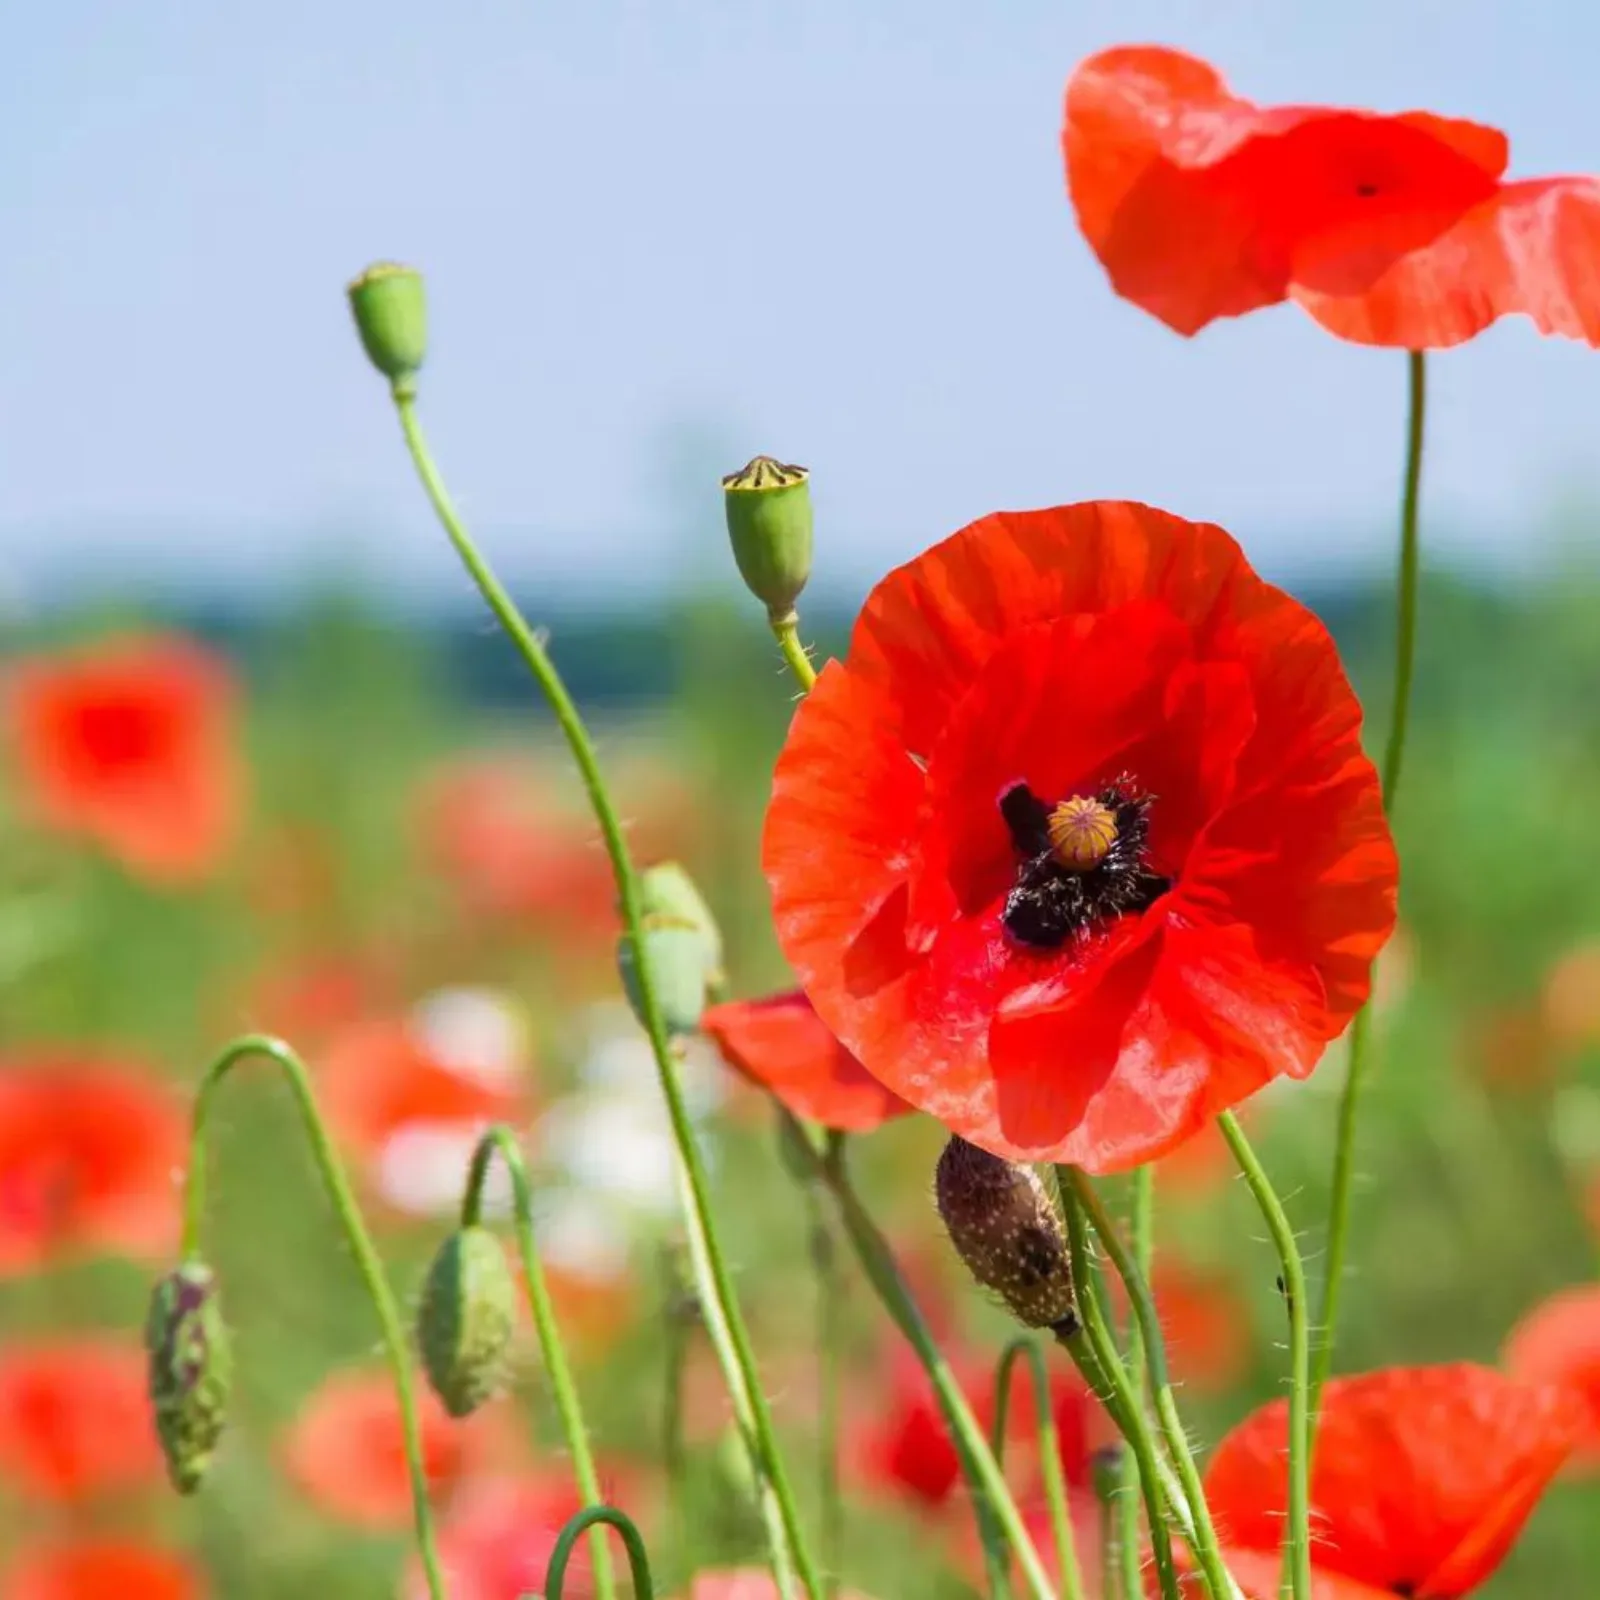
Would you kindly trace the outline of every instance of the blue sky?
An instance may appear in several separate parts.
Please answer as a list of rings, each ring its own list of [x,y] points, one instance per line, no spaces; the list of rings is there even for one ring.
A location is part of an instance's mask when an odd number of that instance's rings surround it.
[[[724,567],[716,477],[760,449],[812,467],[819,514],[819,579],[847,591],[987,509],[1126,495],[1229,525],[1269,572],[1298,580],[1385,557],[1397,492],[1403,358],[1338,344],[1286,307],[1183,340],[1113,297],[1071,223],[1056,147],[1061,86],[1077,59],[1115,41],[1162,40],[1207,54],[1250,96],[1464,113],[1508,129],[1516,173],[1600,170],[1593,92],[1600,16],[1577,4],[1355,0],[1319,7],[1233,0],[916,0],[633,0],[279,0],[274,5],[54,0],[13,9],[0,72],[0,581],[35,587],[76,569],[112,586],[150,575],[246,588],[314,567],[357,569],[390,591],[458,595],[461,586],[408,474],[381,389],[355,351],[341,286],[367,260],[398,255],[428,272],[435,337],[422,400],[436,449],[469,516],[506,571],[523,582],[631,596]],[[1600,354],[1509,323],[1436,362],[1427,501],[1436,552],[1521,564],[1547,550],[1554,510],[1590,497],[1600,436]]]

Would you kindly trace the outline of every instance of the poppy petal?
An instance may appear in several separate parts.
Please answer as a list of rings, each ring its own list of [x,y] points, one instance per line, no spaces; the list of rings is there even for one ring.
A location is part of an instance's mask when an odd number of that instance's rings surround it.
[[[1460,1365],[1389,1369],[1331,1381],[1325,1391],[1311,1488],[1317,1566],[1391,1592],[1448,1600],[1472,1589],[1498,1565],[1582,1430],[1582,1407],[1558,1387],[1518,1383],[1482,1366]],[[1237,1548],[1276,1552],[1284,1523],[1287,1442],[1287,1404],[1279,1400],[1255,1412],[1221,1442],[1206,1471],[1205,1490],[1226,1543]]]
[[[1582,1398],[1590,1411],[1590,1424],[1580,1445],[1584,1467],[1592,1471],[1600,1467],[1600,1284],[1586,1284],[1559,1291],[1531,1310],[1513,1330],[1505,1346],[1504,1365],[1510,1373],[1526,1381],[1558,1384]]]

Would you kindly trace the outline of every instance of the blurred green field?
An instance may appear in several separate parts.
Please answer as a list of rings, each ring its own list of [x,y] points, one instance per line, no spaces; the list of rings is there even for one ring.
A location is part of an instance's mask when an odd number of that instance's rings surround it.
[[[354,1011],[395,1017],[444,990],[492,991],[526,1031],[526,1096],[536,1110],[567,1107],[614,989],[606,931],[556,905],[489,916],[474,908],[425,845],[424,796],[463,757],[524,760],[544,776],[527,822],[600,861],[552,725],[497,635],[403,625],[333,598],[228,635],[243,676],[250,771],[248,825],[222,873],[196,889],[156,890],[11,811],[0,869],[0,1058],[23,1059],[42,1046],[82,1046],[146,1059],[181,1089],[234,1032],[294,1019],[293,976],[347,966],[370,978],[370,992],[309,1020],[301,1039],[312,1064]],[[1600,968],[1562,961],[1600,938],[1595,818],[1600,809],[1600,586],[1576,575],[1513,595],[1433,580],[1424,594],[1417,694],[1400,816],[1403,932],[1383,970],[1378,1054],[1361,1136],[1355,1243],[1337,1370],[1468,1357],[1493,1362],[1518,1316],[1550,1292],[1595,1276],[1600,1166]],[[191,1503],[156,1488],[95,1503],[41,1507],[0,1483],[0,1551],[48,1532],[130,1528],[198,1555],[214,1594],[238,1600],[399,1594],[407,1531],[352,1529],[286,1470],[285,1436],[326,1374],[374,1362],[376,1329],[307,1157],[288,1096],[264,1067],[244,1072],[219,1102],[206,1251],[223,1277],[240,1370],[231,1431],[212,1479]],[[727,938],[732,993],[752,996],[783,984],[757,863],[762,804],[792,692],[766,635],[743,607],[710,600],[680,607],[660,628],[555,618],[552,649],[590,710],[640,841],[682,857],[712,899]],[[572,1346],[602,1458],[635,1487],[668,1594],[684,1566],[758,1561],[761,1532],[700,1373],[691,1387],[691,1517],[672,1526],[660,1483],[663,1377],[672,1336],[661,1262],[675,1235],[667,1209],[628,1202],[625,1275],[597,1243],[597,1291],[582,1294],[582,1228],[563,1245],[563,1304],[580,1322]],[[719,1212],[807,1503],[814,1501],[807,1389],[814,1318],[806,1203],[777,1157],[770,1117],[733,1086],[709,1121]],[[1238,1185],[1191,1172],[1158,1177],[1159,1257],[1203,1279],[1236,1308],[1218,1337],[1174,1349],[1187,1417],[1202,1446],[1282,1385],[1281,1308],[1259,1220]],[[869,1136],[856,1158],[885,1226],[946,1292],[975,1348],[998,1350],[1006,1324],[951,1272],[928,1198],[939,1129],[912,1118]],[[1274,1087],[1246,1112],[1317,1274],[1341,1060],[1336,1050],[1307,1085]],[[0,1327],[13,1343],[75,1329],[135,1330],[142,1319],[152,1264],[105,1259],[0,1278]],[[844,1573],[850,1587],[883,1596],[966,1592],[922,1514],[851,1473]],[[1600,1527],[1581,1482],[1559,1483],[1484,1596],[1530,1600],[1595,1593]],[[351,1152],[394,1285],[408,1305],[449,1218],[408,1216],[382,1199],[383,1174]],[[1368,706],[1386,696],[1388,595],[1333,595],[1325,605]],[[855,1283],[848,1297],[847,1424],[871,1414],[892,1339],[869,1296]],[[518,1470],[565,1465],[529,1337],[516,1394]],[[14,656],[102,630],[98,616],[12,637]],[[546,1139],[531,1146],[552,1196],[584,1184]],[[601,1130],[601,1158],[648,1169],[649,1152]]]

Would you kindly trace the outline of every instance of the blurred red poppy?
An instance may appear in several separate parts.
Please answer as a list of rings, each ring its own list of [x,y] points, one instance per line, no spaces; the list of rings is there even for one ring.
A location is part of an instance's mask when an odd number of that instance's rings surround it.
[[[235,726],[233,686],[225,662],[191,641],[175,638],[115,640],[79,653],[33,657],[11,667],[6,709],[16,774],[24,799],[48,827],[90,837],[130,871],[155,882],[177,884],[201,879],[215,868],[232,842],[240,820],[242,785]]]
[[[80,1541],[31,1551],[0,1573],[0,1595],[6,1600],[201,1600],[206,1588],[193,1566],[178,1554],[131,1541],[106,1538]]]
[[[77,1336],[44,1342],[0,1346],[0,1478],[18,1494],[39,1500],[72,1505],[102,1495],[138,1489],[161,1482],[163,1466],[146,1399],[144,1354],[138,1347],[96,1337]]]
[[[1485,1367],[1460,1365],[1391,1369],[1333,1380],[1325,1388],[1311,1487],[1315,1562],[1322,1571],[1419,1600],[1452,1600],[1481,1584],[1505,1556],[1535,1505],[1583,1431],[1585,1409],[1558,1386],[1519,1383]],[[1274,1556],[1285,1524],[1287,1405],[1281,1400],[1256,1411],[1222,1441],[1207,1469],[1204,1488],[1225,1545]]]
[[[1588,1407],[1588,1426],[1577,1444],[1576,1463],[1588,1471],[1600,1470],[1600,1283],[1571,1287],[1553,1295],[1531,1310],[1514,1328],[1504,1349],[1504,1366],[1513,1375],[1525,1381],[1556,1384],[1574,1393]]]
[[[368,1530],[403,1529],[410,1524],[413,1512],[402,1427],[391,1376],[385,1371],[346,1371],[333,1374],[309,1397],[284,1439],[284,1468],[306,1497],[328,1518]],[[425,1472],[436,1502],[445,1503],[462,1484],[492,1467],[504,1467],[514,1455],[514,1433],[504,1412],[493,1405],[458,1423],[452,1420],[427,1388],[419,1388],[418,1398]]]
[[[756,1000],[726,1003],[709,1008],[702,1017],[701,1028],[717,1045],[725,1061],[757,1085],[766,1089],[793,1114],[839,1132],[865,1132],[914,1109],[869,1074],[827,1029],[804,994],[796,990]]]
[[[1504,181],[1509,144],[1498,130],[1425,112],[1390,115],[1321,107],[1261,107],[1233,95],[1211,66],[1183,52],[1159,47],[1121,47],[1092,56],[1075,71],[1067,87],[1062,140],[1070,194],[1083,232],[1119,293],[1181,333],[1192,334],[1213,320],[1293,299],[1334,335],[1360,343],[1426,350],[1465,342],[1503,315],[1526,314],[1540,330],[1600,343],[1600,283],[1588,266],[1600,249],[1600,182],[1586,176]]]
[[[1225,1563],[1231,1575],[1240,1586],[1246,1600],[1278,1600],[1283,1567],[1282,1558],[1275,1553],[1224,1550]],[[1310,1600],[1396,1600],[1395,1591],[1375,1588],[1352,1578],[1313,1567]],[[1204,1600],[1206,1591],[1200,1577],[1190,1574],[1181,1585],[1185,1600]],[[1147,1592],[1153,1600],[1157,1591],[1152,1587]],[[1184,1560],[1182,1548],[1176,1553]]]
[[[476,1481],[460,1497],[439,1529],[439,1553],[451,1600],[516,1600],[543,1593],[548,1561],[565,1522],[583,1506],[569,1473],[553,1469],[513,1478],[494,1478]],[[592,1600],[594,1590],[589,1539],[578,1542],[570,1563],[564,1593],[576,1600]],[[621,1506],[637,1519],[642,1514],[630,1485],[603,1471],[601,1488],[609,1503]],[[426,1600],[428,1590],[420,1572],[413,1568],[405,1590],[406,1600]]]
[[[688,1593],[688,1600],[781,1600],[781,1592],[771,1572],[765,1568],[733,1568],[702,1571],[694,1574]],[[837,1592],[838,1600],[864,1600],[859,1590],[842,1589]]]
[[[60,1257],[101,1250],[159,1257],[170,1251],[176,1239],[179,1215],[177,1177],[185,1158],[186,1116],[177,1099],[133,1068],[93,1058],[42,1052],[0,1060],[0,1276],[37,1270]]]
[[[1098,502],[983,518],[886,577],[866,601],[846,661],[830,663],[797,711],[777,767],[763,850],[780,944],[821,1019],[879,1080],[977,1146],[1011,1159],[1060,1161],[1107,1173],[1158,1157],[1280,1073],[1304,1077],[1368,995],[1372,960],[1394,926],[1396,862],[1373,768],[1359,746],[1360,711],[1326,630],[1307,609],[1259,579],[1227,533],[1130,502]]]

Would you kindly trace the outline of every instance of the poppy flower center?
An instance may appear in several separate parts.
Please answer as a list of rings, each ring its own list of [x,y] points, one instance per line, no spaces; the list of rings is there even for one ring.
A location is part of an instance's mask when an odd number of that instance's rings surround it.
[[[1049,949],[1123,915],[1143,911],[1171,886],[1169,878],[1151,870],[1146,859],[1151,800],[1125,775],[1093,795],[1073,795],[1051,806],[1022,782],[1004,790],[998,803],[1018,857],[1015,878],[1001,913],[1002,925],[1012,938],[1025,945]]]

